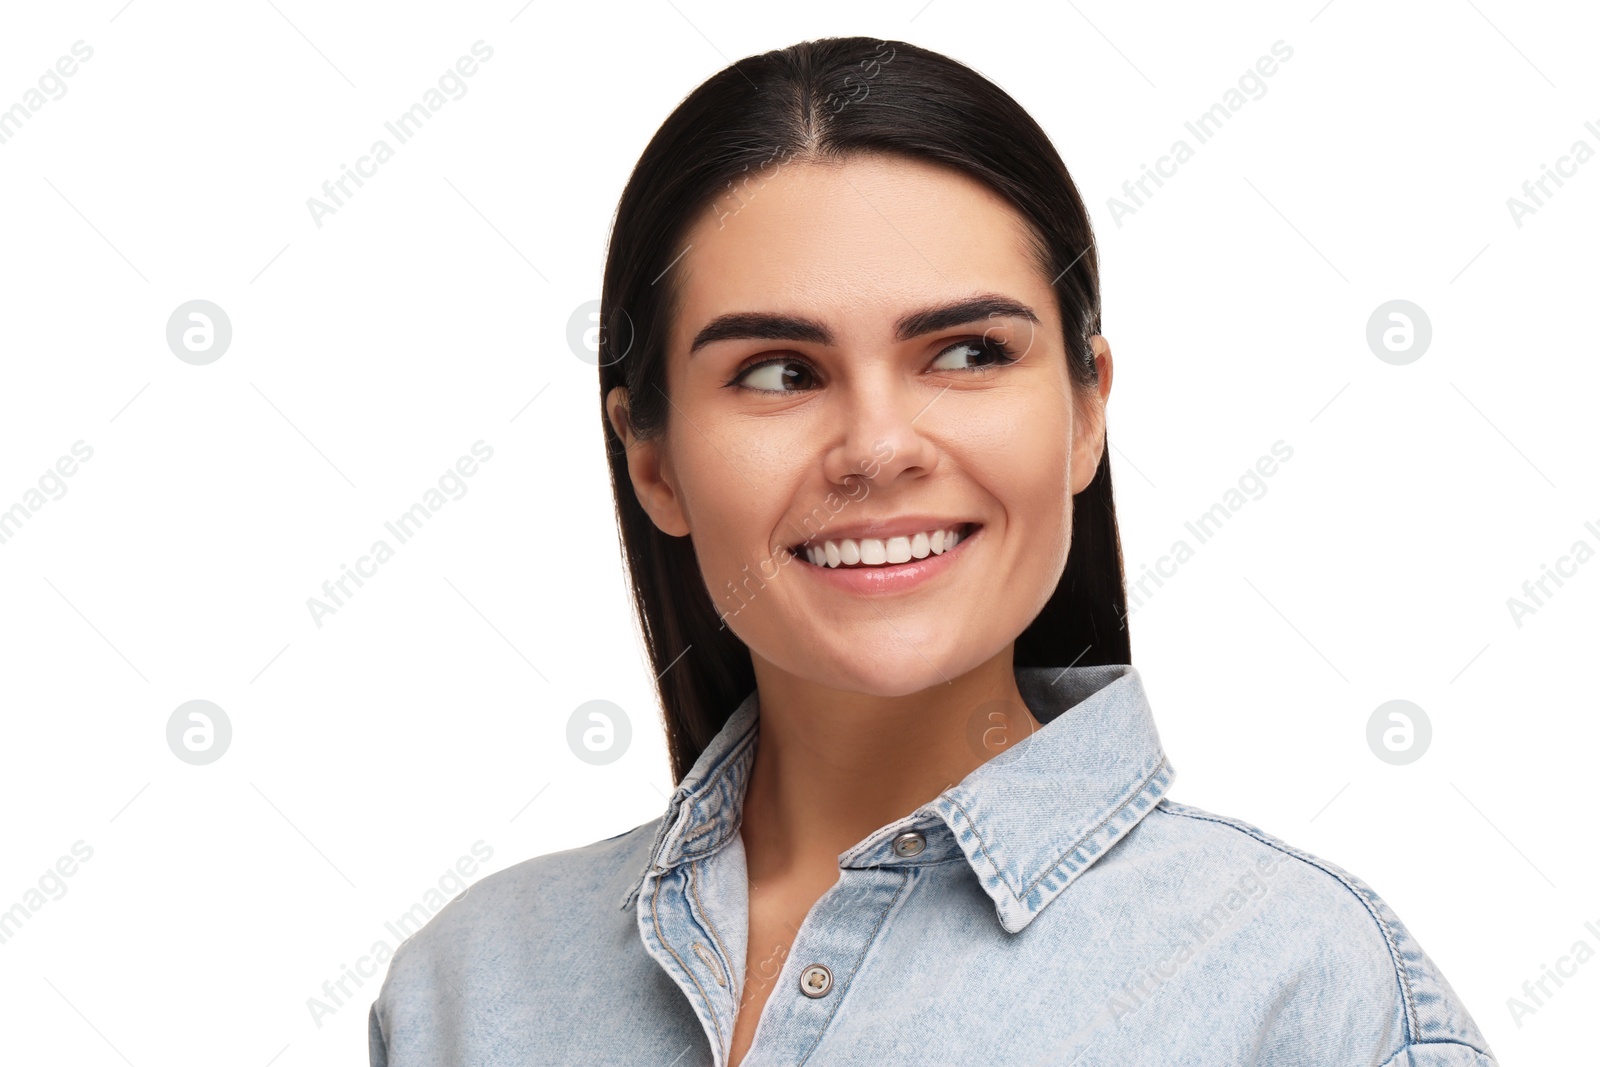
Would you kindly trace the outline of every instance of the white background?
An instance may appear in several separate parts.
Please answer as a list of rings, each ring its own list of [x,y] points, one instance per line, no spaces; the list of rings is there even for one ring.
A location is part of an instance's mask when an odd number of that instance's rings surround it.
[[[1014,95],[1045,126],[1084,193],[1100,240],[1107,331],[1117,358],[1109,428],[1125,553],[1134,579],[1281,438],[1294,457],[1131,618],[1134,652],[1177,774],[1173,798],[1239,817],[1360,875],[1391,903],[1473,1012],[1503,1063],[1567,1062],[1591,1049],[1600,960],[1586,964],[1519,1026],[1505,1002],[1600,924],[1600,871],[1587,809],[1597,745],[1594,662],[1600,561],[1588,562],[1517,626],[1506,602],[1581,539],[1599,550],[1593,307],[1600,159],[1587,163],[1518,227],[1506,203],[1581,138],[1600,151],[1593,9],[1487,1],[1208,4],[814,3],[774,9],[694,0],[617,5],[232,3],[112,1],[5,7],[0,24],[0,109],[17,104],[79,39],[94,55],[0,147],[0,510],[18,503],[79,439],[94,453],[0,548],[4,720],[0,910],[18,903],[78,840],[94,853],[0,950],[0,1059],[23,1064],[362,1064],[376,976],[318,1025],[307,1005],[480,840],[494,853],[481,873],[621,832],[660,814],[672,786],[650,678],[626,596],[604,460],[595,371],[567,345],[568,317],[597,293],[611,214],[637,153],[680,98],[729,60],[815,36],[856,34],[914,42],[966,61]],[[494,454],[428,525],[319,628],[305,605],[481,438]],[[1281,39],[1294,55],[1154,196],[1118,225],[1106,204]],[[480,40],[494,56],[320,228],[307,205]],[[589,699],[614,700],[631,716],[633,747],[604,768],[579,762],[564,741],[569,714]],[[1410,766],[1381,763],[1365,741],[1372,709],[1395,697],[1417,702],[1433,722],[1432,747]],[[217,302],[232,320],[232,346],[207,367],[180,362],[165,343],[167,317],[192,298]],[[192,698],[220,704],[234,727],[225,757],[197,768],[167,749],[167,718]],[[1367,348],[1367,317],[1392,298],[1422,306],[1434,337],[1420,360],[1391,366]]]

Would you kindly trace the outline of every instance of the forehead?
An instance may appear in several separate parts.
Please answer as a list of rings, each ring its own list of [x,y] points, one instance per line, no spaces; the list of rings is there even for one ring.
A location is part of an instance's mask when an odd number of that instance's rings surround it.
[[[1046,313],[1049,289],[1029,246],[1027,221],[1000,196],[976,180],[951,169],[894,156],[858,155],[841,162],[793,162],[752,174],[736,195],[726,190],[685,235],[688,248],[677,265],[681,312],[674,326],[674,346],[681,349],[698,326],[719,315],[739,311],[809,311],[838,324],[841,331],[880,329],[904,310],[980,290],[1011,295]]]

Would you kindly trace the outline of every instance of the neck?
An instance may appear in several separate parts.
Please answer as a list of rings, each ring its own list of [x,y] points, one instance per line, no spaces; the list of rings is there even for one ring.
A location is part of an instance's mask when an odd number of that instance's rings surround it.
[[[760,718],[756,753],[746,790],[741,831],[751,881],[769,881],[807,874],[830,883],[838,876],[838,855],[883,826],[914,811],[1007,747],[1041,727],[1016,688],[1012,644],[969,672],[915,693],[889,697],[830,688],[786,671],[754,655]]]

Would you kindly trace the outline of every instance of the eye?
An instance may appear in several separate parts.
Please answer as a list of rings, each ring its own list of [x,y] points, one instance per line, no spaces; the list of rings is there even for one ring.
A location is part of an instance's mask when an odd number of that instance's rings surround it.
[[[725,385],[757,392],[774,394],[805,391],[816,387],[816,374],[810,363],[794,355],[782,355],[750,363],[740,369]],[[947,347],[938,354],[930,370],[959,370],[979,374],[1018,362],[1021,357],[1014,355],[1008,346],[985,335],[961,340]],[[989,360],[975,365],[949,365],[947,361],[952,358],[959,361],[968,359]]]
[[[936,357],[933,369],[942,370],[956,370],[985,371],[1017,362],[1020,357],[1014,356],[1010,347],[985,335],[984,337],[965,339],[949,346]],[[974,353],[979,357],[988,356],[993,362],[978,366],[941,366],[940,363],[953,355],[958,360]]]
[[[727,384],[752,391],[774,393],[804,391],[806,384],[812,380],[814,375],[810,364],[794,356],[779,356],[756,362],[743,367]]]

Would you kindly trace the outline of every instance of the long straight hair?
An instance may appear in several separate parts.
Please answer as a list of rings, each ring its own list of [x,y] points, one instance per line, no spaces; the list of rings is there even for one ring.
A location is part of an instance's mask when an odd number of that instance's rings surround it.
[[[795,160],[840,160],[854,153],[890,153],[952,168],[992,188],[1031,223],[1038,268],[1053,281],[1074,392],[1095,389],[1098,374],[1089,339],[1102,331],[1097,258],[1091,225],[1079,193],[1047,135],[1016,101],[981,74],[948,57],[904,42],[848,37],[811,40],[737,61],[702,83],[668,116],[644,150],[622,193],[610,238],[601,294],[599,359],[601,412],[625,565],[664,713],[673,778],[679,782],[756,681],[748,647],[723,623],[702,577],[690,538],[664,535],[639,504],[628,473],[625,447],[605,417],[605,396],[618,385],[627,387],[630,428],[644,440],[661,435],[668,417],[666,342],[680,300],[672,267],[687,229],[708,211],[725,218],[776,168]],[[1070,554],[1052,597],[1014,644],[1014,667],[1131,663],[1120,541],[1114,508],[1108,444],[1091,483],[1074,497]]]

